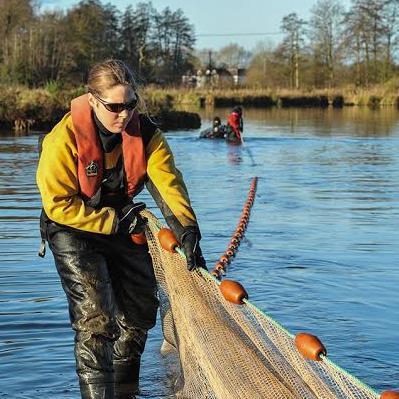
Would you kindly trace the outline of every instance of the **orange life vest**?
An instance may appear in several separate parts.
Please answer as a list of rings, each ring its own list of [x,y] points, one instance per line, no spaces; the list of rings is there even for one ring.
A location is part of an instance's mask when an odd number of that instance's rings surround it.
[[[88,101],[88,93],[72,100],[71,105],[71,113],[78,153],[78,180],[82,197],[87,200],[95,196],[101,185],[103,173],[103,164],[104,154],[101,143],[92,114],[92,109]],[[135,110],[133,115],[125,130],[122,133],[122,147],[124,167],[127,184],[126,190],[128,195],[132,196],[141,188],[146,177],[147,164],[145,154],[145,150],[141,133],[138,113]]]

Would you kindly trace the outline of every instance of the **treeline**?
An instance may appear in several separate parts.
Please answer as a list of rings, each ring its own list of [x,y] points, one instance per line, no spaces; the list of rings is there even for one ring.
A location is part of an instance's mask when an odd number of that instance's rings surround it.
[[[145,82],[168,83],[179,81],[183,72],[190,68],[193,48],[195,42],[194,29],[180,9],[173,11],[168,7],[159,12],[149,3],[138,3],[135,7],[129,6],[122,12],[110,3],[104,4],[99,0],[82,0],[75,6],[65,11],[41,11],[35,7],[35,0],[0,0],[0,36],[2,40],[0,44],[0,83],[12,85],[17,83],[34,87],[57,83],[57,84],[77,86],[85,82],[89,68],[96,62],[112,57],[121,58],[137,71]]]
[[[345,9],[339,0],[318,0],[312,8],[309,20],[305,20],[296,13],[291,13],[283,18],[281,24],[283,39],[277,46],[264,46],[255,51],[248,67],[247,82],[251,85],[266,87],[288,87],[294,89],[310,87],[315,88],[324,88],[337,87],[349,84],[361,87],[367,87],[386,82],[396,75],[398,71],[397,67],[399,36],[399,0],[352,0],[349,9]]]
[[[317,0],[311,10],[310,17],[307,21],[296,13],[287,14],[281,21],[282,38],[278,44],[261,44],[251,52],[233,43],[216,52],[210,49],[194,52],[195,37],[194,28],[180,8],[174,12],[169,8],[158,11],[147,1],[120,10],[110,3],[104,3],[100,0],[83,0],[73,7],[65,11],[41,11],[35,7],[36,0],[0,0],[0,84],[12,86],[18,84],[34,87],[49,86],[52,91],[58,86],[77,87],[85,82],[88,70],[96,62],[110,57],[121,58],[137,71],[144,83],[171,84],[180,84],[183,75],[189,71],[194,74],[199,69],[203,70],[220,67],[236,69],[246,67],[246,77],[243,84],[249,87],[276,89],[319,89],[352,86],[367,88],[392,80],[391,91],[399,88],[393,78],[398,74],[399,18],[399,0],[352,0],[349,7],[345,8],[340,0]],[[220,79],[218,86],[234,85],[233,80]]]

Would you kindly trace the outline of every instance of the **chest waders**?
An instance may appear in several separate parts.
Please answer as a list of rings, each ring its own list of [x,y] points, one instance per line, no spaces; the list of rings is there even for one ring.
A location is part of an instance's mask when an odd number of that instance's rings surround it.
[[[117,234],[109,235],[87,232],[52,222],[42,210],[40,226],[42,240],[39,251],[40,256],[45,256],[45,244],[47,240],[54,257],[57,270],[68,301],[70,321],[75,334],[75,359],[82,399],[98,399],[131,398],[133,393],[138,393],[140,361],[147,337],[147,331],[155,325],[158,303],[155,279],[147,244],[141,245],[134,244],[128,235]],[[39,152],[41,152],[41,140],[39,138]]]

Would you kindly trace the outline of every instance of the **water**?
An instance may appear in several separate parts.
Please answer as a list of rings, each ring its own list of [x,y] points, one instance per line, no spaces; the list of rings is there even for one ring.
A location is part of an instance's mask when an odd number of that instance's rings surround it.
[[[167,136],[178,165],[185,177],[202,230],[202,246],[209,265],[213,265],[225,248],[237,222],[253,176],[259,176],[258,190],[246,237],[234,262],[229,269],[228,276],[241,282],[249,292],[250,300],[293,332],[308,331],[318,335],[326,345],[331,359],[378,390],[399,389],[399,296],[399,235],[398,230],[399,200],[399,113],[395,108],[378,111],[351,108],[343,110],[245,110],[245,147],[228,146],[223,142],[197,140],[198,131],[169,132]],[[18,137],[3,134],[0,138],[0,235],[0,398],[79,398],[79,393],[74,368],[72,333],[69,328],[66,302],[49,252],[44,260],[36,256],[39,240],[38,223],[40,200],[34,180],[37,157],[35,135]],[[162,338],[159,325],[151,331],[143,362],[141,398],[170,398],[172,382],[168,365],[159,353]],[[202,111],[204,129],[211,121],[213,110]],[[140,197],[153,207],[151,199],[145,194]],[[229,110],[218,110],[218,115],[224,118]]]

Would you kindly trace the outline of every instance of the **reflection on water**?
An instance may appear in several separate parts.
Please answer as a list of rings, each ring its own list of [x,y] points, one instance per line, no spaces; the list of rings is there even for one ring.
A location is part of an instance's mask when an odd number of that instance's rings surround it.
[[[233,231],[247,195],[251,177],[257,175],[260,179],[250,224],[239,252],[228,273],[229,277],[241,281],[249,292],[251,300],[293,332],[309,331],[322,337],[332,359],[377,389],[398,389],[399,371],[399,297],[396,293],[399,282],[399,233],[397,228],[399,213],[399,112],[393,109],[375,110],[354,108],[339,110],[301,110],[293,109],[245,110],[245,146],[229,146],[224,141],[198,140],[199,130],[166,134],[178,164],[185,177],[202,230],[202,244],[208,263],[212,266],[224,250]],[[50,252],[43,261],[36,256],[39,237],[37,220],[40,210],[40,201],[34,181],[37,158],[37,137],[33,135],[22,137],[3,135],[0,139],[0,248],[1,253],[0,276],[0,376],[0,398],[78,398],[78,390],[73,358],[73,335],[69,327],[66,303]],[[142,371],[143,398],[166,398],[173,392],[174,371],[159,352],[163,337],[158,325],[150,334]],[[203,127],[210,123],[216,111],[202,110]],[[159,216],[148,193],[140,196]],[[218,116],[226,117],[230,109],[217,109]]]
[[[241,163],[243,160],[242,155],[241,157],[242,150],[243,149],[235,145],[229,145],[228,148],[228,158],[229,164],[233,165],[237,165]]]

